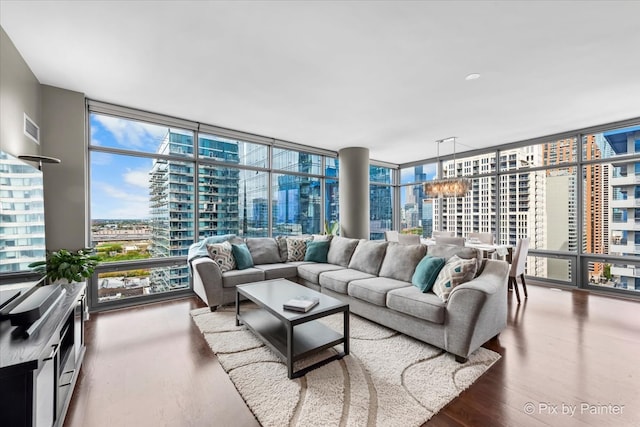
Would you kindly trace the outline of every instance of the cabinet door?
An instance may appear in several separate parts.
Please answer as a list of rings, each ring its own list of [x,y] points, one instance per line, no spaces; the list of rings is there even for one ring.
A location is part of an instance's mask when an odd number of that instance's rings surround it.
[[[35,419],[36,421],[35,426],[40,427],[48,427],[52,426],[55,420],[56,408],[56,389],[57,369],[58,345],[51,346],[51,354],[44,358],[40,371],[36,373],[35,384],[35,406],[36,410]]]
[[[77,301],[74,314],[74,332],[75,364],[79,359],[80,353],[84,345],[84,318],[86,307],[86,298],[83,292],[82,297]]]

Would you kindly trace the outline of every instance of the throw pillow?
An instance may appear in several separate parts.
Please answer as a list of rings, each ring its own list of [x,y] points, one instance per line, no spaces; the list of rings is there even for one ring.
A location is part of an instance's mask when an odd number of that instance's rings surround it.
[[[457,286],[468,281],[472,280],[475,274],[477,267],[475,259],[463,259],[455,255],[449,259],[440,272],[433,286],[434,293],[439,296],[442,300],[446,302],[452,290]]]
[[[237,266],[238,270],[241,270],[253,267],[254,265],[253,259],[249,250],[246,244],[242,243],[243,244],[232,244],[232,250]]]
[[[227,241],[221,243],[209,244],[206,245],[209,256],[219,267],[222,273],[232,270],[236,268],[236,263],[234,257],[232,253],[232,248],[231,244]]]
[[[330,241],[327,240],[323,241],[311,241],[307,243],[306,254],[305,252],[304,261],[311,261],[321,263],[327,263],[327,256],[330,244]]]
[[[252,238],[247,238],[245,242],[251,254],[251,256],[255,265],[280,263],[281,261],[279,249],[276,239],[272,238],[258,237],[250,237]]]
[[[277,236],[276,239],[278,246],[280,258],[280,262],[287,262],[288,256],[288,251],[287,246],[286,237],[282,236]]]
[[[287,244],[287,248],[288,256],[287,261],[291,262],[298,261],[303,261],[306,253],[307,242],[312,240],[308,238],[296,238],[286,237]]]
[[[419,262],[412,277],[412,284],[423,292],[428,292],[433,286],[441,270],[445,265],[445,259],[443,258],[427,255]]]

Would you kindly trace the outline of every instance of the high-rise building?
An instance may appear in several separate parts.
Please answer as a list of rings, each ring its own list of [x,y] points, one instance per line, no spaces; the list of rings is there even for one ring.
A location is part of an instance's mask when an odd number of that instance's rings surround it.
[[[611,189],[610,201],[609,234],[610,240],[609,253],[613,255],[637,257],[640,253],[640,160],[636,159],[618,160],[614,158],[611,162],[611,170],[607,175]],[[640,125],[606,132],[597,136],[597,145],[608,147],[617,155],[635,153],[640,153]],[[640,269],[632,265],[626,265],[622,263],[617,263],[610,267],[610,272],[615,281],[615,286],[627,289],[640,290]]]
[[[150,173],[150,208],[152,243],[149,250],[153,257],[187,256],[189,246],[193,243],[195,230],[193,220],[196,202],[193,198],[195,170],[192,163],[173,160],[155,159]],[[238,208],[239,186],[239,169],[202,164],[197,172],[199,200],[198,237],[238,233],[240,224]],[[153,293],[188,287],[189,280],[187,267],[153,269],[148,292]],[[238,162],[238,147],[237,143],[199,137],[199,153],[201,157],[222,158],[229,162]],[[157,153],[166,155],[185,154],[193,154],[193,136],[169,130]]]
[[[382,185],[370,184],[369,188],[370,212],[370,239],[375,240],[379,240],[384,239],[384,232],[392,229],[392,206],[393,202],[392,195],[392,187],[389,185]],[[391,183],[391,169],[386,167],[370,166],[370,182]]]
[[[291,235],[320,233],[323,228],[320,224],[321,210],[320,179],[303,175],[289,174],[284,173],[276,175],[276,181],[273,211],[273,235]],[[308,153],[285,150],[274,151],[273,163],[277,165],[287,165],[287,171],[303,173],[315,173],[314,157],[318,157]]]
[[[44,260],[46,255],[45,246],[45,233],[43,187],[42,171],[0,150],[0,230],[0,272],[5,273],[29,270],[28,265],[32,262]]]

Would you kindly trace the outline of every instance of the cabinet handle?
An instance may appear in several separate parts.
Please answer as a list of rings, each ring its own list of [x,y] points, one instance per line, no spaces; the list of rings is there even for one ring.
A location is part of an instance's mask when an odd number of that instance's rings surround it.
[[[68,376],[68,381],[66,378],[63,380],[67,382],[59,384],[59,387],[69,386],[71,383],[76,370],[74,368],[73,370],[67,371],[63,373],[60,377],[60,381],[62,382],[65,375],[67,375],[71,374],[69,378]]]
[[[59,345],[60,344],[54,344],[56,345],[52,345],[52,350],[49,356],[43,359],[43,361],[45,361],[52,360],[55,356],[57,352]]]

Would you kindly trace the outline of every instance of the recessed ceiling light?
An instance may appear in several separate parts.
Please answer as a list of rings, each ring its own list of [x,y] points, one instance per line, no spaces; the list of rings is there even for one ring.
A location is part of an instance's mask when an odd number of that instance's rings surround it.
[[[473,73],[468,75],[465,77],[465,80],[469,81],[470,80],[475,80],[480,78],[480,74],[477,73]]]

